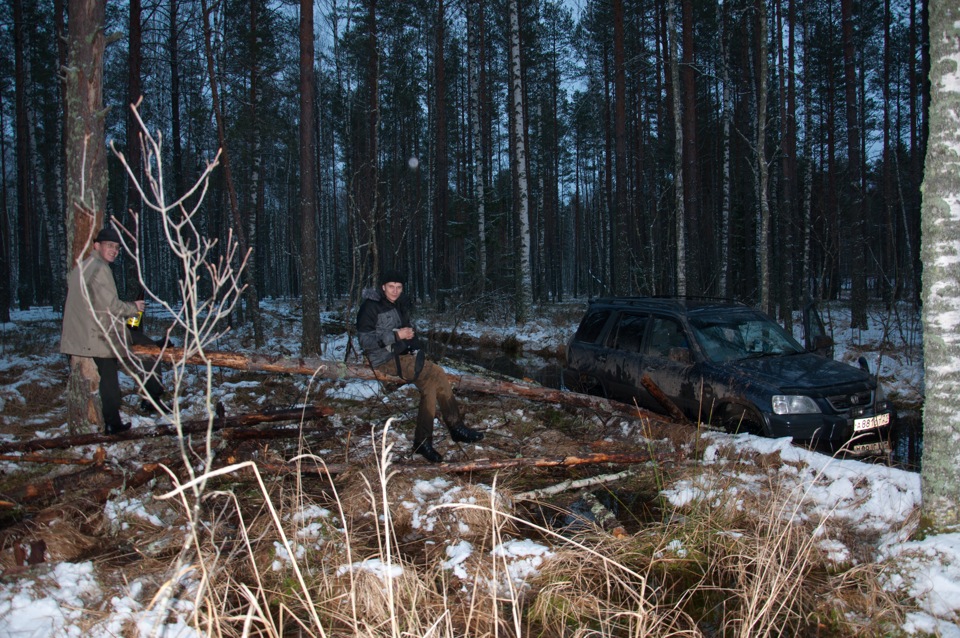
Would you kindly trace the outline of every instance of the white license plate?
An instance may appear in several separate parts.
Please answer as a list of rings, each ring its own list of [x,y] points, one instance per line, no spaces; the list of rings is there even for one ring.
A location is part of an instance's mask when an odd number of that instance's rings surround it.
[[[857,454],[876,453],[883,453],[887,452],[887,448],[884,442],[876,442],[872,443],[856,445],[853,448],[853,453]]]
[[[884,426],[890,423],[890,413],[885,413],[874,416],[857,419],[854,420],[854,432],[860,432]]]

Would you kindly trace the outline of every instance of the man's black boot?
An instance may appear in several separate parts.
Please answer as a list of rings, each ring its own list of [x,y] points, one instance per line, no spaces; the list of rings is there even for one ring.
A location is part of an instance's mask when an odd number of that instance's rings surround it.
[[[470,428],[461,423],[449,428],[450,434],[453,441],[463,443],[474,443],[484,439],[484,433],[478,431]]]
[[[425,441],[418,443],[414,443],[413,451],[418,454],[422,455],[425,459],[432,463],[438,463],[442,462],[443,458],[433,447],[431,441]]]
[[[119,424],[107,425],[105,429],[107,435],[115,435],[120,434],[126,432],[131,429],[131,423],[120,422]]]

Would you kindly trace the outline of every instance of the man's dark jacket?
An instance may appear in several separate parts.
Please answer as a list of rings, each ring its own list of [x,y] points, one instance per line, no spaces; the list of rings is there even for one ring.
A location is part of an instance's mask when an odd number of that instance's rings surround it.
[[[369,288],[362,292],[363,301],[358,312],[356,327],[361,348],[373,367],[376,368],[391,360],[396,356],[417,348],[416,339],[406,341],[398,339],[396,330],[405,327],[410,327],[410,307],[406,295],[402,293],[395,303],[388,302],[381,289]]]

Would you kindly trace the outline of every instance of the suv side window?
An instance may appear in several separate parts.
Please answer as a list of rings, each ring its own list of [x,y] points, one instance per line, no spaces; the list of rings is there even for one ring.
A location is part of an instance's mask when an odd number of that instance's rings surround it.
[[[648,315],[626,314],[621,314],[616,324],[611,330],[606,345],[611,348],[630,353],[640,353],[648,320]]]
[[[651,323],[649,336],[646,348],[646,353],[655,356],[668,357],[671,349],[676,348],[689,348],[689,344],[682,328],[676,320],[662,317],[654,317]]]
[[[611,311],[608,309],[588,313],[579,326],[575,336],[575,340],[584,343],[595,343],[599,336],[610,315]]]

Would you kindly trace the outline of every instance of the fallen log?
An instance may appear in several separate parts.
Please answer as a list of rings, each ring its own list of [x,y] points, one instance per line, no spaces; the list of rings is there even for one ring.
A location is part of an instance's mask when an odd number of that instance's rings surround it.
[[[84,434],[45,439],[33,439],[25,441],[0,444],[0,454],[32,452],[73,447],[164,436],[175,436],[179,434],[178,430],[173,424],[162,424],[151,428],[140,428],[116,435],[96,434]],[[263,423],[272,423],[288,421],[312,420],[333,414],[333,409],[326,406],[308,406],[297,408],[225,417],[214,417],[212,430],[243,427]],[[184,434],[205,433],[210,425],[207,418],[182,422],[180,431]]]
[[[72,501],[90,501],[101,504],[107,501],[113,491],[140,487],[152,479],[166,474],[166,468],[174,468],[182,466],[182,460],[174,457],[146,464],[133,473],[117,471],[107,466],[86,467],[77,472],[46,479],[22,486],[5,495],[5,499],[0,502],[0,507],[10,509],[21,506],[26,502],[59,497],[69,491]],[[89,482],[93,487],[77,490],[81,486]]]
[[[411,472],[421,472],[425,470],[450,473],[462,473],[533,467],[537,468],[550,467],[569,467],[598,464],[623,465],[640,464],[654,461],[661,463],[668,460],[678,462],[683,459],[683,452],[675,452],[653,453],[645,451],[633,453],[595,453],[582,456],[571,456],[529,457],[494,459],[483,459],[460,462],[448,462],[436,464],[420,463],[395,463],[390,465],[390,471]],[[277,474],[295,474],[328,476],[345,472],[349,468],[359,466],[348,464],[334,464],[324,465],[310,461],[304,461],[299,467],[295,464],[257,463],[257,467],[264,473]]]
[[[97,459],[67,457],[54,457],[46,455],[30,454],[12,455],[4,454],[0,454],[0,461],[11,462],[36,463],[58,465],[88,465],[97,463]]]
[[[208,351],[188,356],[182,348],[143,346],[132,346],[132,350],[138,357],[149,359],[160,357],[169,363],[195,365],[209,365],[240,370],[306,375],[332,380],[348,378],[378,381],[391,384],[406,383],[398,377],[381,373],[364,364],[353,364],[316,358],[286,357],[218,351]],[[459,391],[470,391],[501,396],[511,396],[539,402],[555,403],[572,407],[592,409],[609,414],[614,413],[667,425],[676,425],[662,416],[636,406],[595,396],[560,390],[524,383],[493,380],[473,375],[448,373],[451,382]]]
[[[663,408],[674,421],[684,424],[689,425],[690,423],[686,416],[673,400],[671,400],[653,380],[649,375],[644,374],[641,378],[640,383]]]

